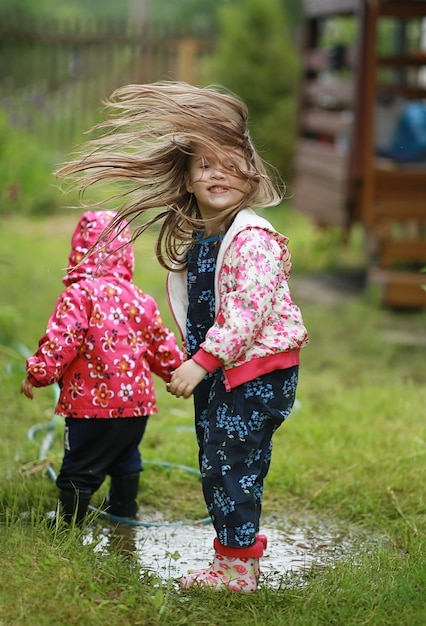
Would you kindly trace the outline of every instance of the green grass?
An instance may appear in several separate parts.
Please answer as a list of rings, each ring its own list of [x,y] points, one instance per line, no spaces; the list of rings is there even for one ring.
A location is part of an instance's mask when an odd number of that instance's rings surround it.
[[[48,219],[2,218],[0,233],[0,397],[1,401],[0,442],[0,545],[2,580],[0,587],[0,626],[38,626],[64,624],[113,625],[276,626],[354,625],[419,626],[426,623],[425,467],[426,463],[425,312],[400,313],[381,309],[364,291],[333,301],[306,289],[306,279],[319,271],[333,272],[360,268],[364,263],[360,232],[355,232],[348,247],[341,246],[336,235],[313,230],[300,215],[287,208],[270,211],[271,220],[290,237],[294,261],[292,289],[303,311],[311,342],[302,355],[298,398],[302,406],[275,435],[271,469],[265,485],[264,514],[282,520],[309,518],[359,529],[381,539],[373,546],[359,543],[347,557],[326,568],[311,568],[304,576],[304,585],[285,585],[280,589],[264,587],[253,597],[203,592],[184,593],[150,575],[142,576],[135,561],[113,547],[105,555],[82,543],[78,532],[49,531],[42,516],[56,505],[56,487],[42,471],[22,474],[24,464],[37,461],[43,430],[30,442],[26,434],[34,424],[46,425],[52,418],[53,390],[39,389],[32,403],[18,393],[25,366],[18,344],[34,350],[59,293],[77,213],[68,211]],[[152,417],[141,450],[146,461],[178,463],[196,468],[197,449],[192,428],[191,401],[176,400],[165,393],[163,382],[157,381],[159,414]],[[198,478],[147,463],[139,496],[142,509],[161,512],[168,520],[196,520],[206,515]],[[164,293],[164,273],[154,259],[153,237],[147,237],[136,245],[136,283],[156,297],[166,323],[174,329]],[[61,459],[61,429],[58,425],[49,457],[57,470]],[[103,489],[94,497],[94,504],[102,502]],[[389,333],[404,339],[390,342]]]

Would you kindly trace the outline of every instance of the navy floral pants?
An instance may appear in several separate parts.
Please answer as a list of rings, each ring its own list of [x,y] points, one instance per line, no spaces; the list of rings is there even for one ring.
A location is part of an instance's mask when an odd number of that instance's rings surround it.
[[[289,369],[273,371],[229,391],[224,390],[223,374],[220,369],[206,377],[196,388],[194,394],[196,435],[199,446],[199,460],[204,498],[219,540],[223,546],[246,547],[255,543],[255,535],[259,530],[264,480],[270,467],[272,448],[272,437],[275,431],[289,415],[294,403],[298,378],[298,365]]]

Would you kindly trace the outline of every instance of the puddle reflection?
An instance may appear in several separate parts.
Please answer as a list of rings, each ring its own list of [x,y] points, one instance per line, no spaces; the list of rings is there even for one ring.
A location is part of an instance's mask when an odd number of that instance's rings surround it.
[[[119,525],[115,527],[104,527],[95,533],[89,530],[84,540],[88,543],[94,543],[96,551],[106,551],[114,547],[138,560],[142,575],[149,572],[164,581],[178,578],[189,570],[207,566],[213,558],[213,541],[215,533],[211,524],[156,525],[162,522],[157,518],[153,527]],[[283,586],[287,580],[302,579],[302,574],[313,567],[322,568],[345,556],[356,553],[360,546],[371,540],[364,537],[361,531],[349,533],[338,528],[330,529],[330,524],[305,525],[301,528],[289,522],[288,526],[278,522],[277,518],[270,518],[265,520],[260,531],[268,536],[268,546],[261,561],[262,574],[260,583],[277,588]]]

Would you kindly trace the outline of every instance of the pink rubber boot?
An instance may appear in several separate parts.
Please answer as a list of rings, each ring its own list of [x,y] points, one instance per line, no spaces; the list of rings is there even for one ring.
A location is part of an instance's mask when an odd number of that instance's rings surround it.
[[[256,534],[256,540],[261,542],[263,546],[263,550],[266,550],[267,546],[267,536],[263,534]],[[260,566],[258,566],[256,573],[256,578],[259,579],[261,571],[260,568]]]
[[[259,559],[263,554],[266,537],[262,536],[262,540],[258,536],[255,544],[247,548],[236,548],[223,546],[216,537],[214,543],[215,553],[213,563],[207,568],[185,574],[180,581],[181,588],[204,587],[220,591],[229,590],[234,592],[253,593],[257,590],[257,586],[259,574]]]

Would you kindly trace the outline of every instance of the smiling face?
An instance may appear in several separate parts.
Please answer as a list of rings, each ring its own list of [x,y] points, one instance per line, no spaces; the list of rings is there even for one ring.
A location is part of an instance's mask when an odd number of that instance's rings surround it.
[[[229,158],[218,157],[200,149],[196,149],[189,159],[188,170],[185,174],[185,182],[187,191],[195,196],[201,216],[205,220],[218,217],[218,213],[231,209],[239,204],[248,190],[249,186],[248,180],[242,177],[238,170],[247,171],[247,164],[242,152],[238,150],[228,150]]]

